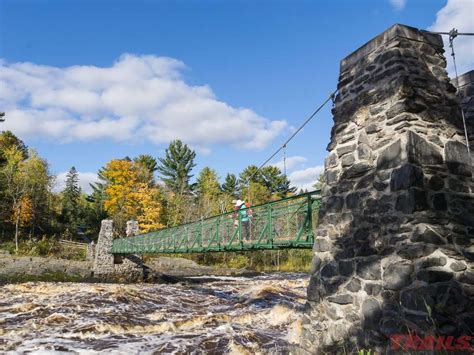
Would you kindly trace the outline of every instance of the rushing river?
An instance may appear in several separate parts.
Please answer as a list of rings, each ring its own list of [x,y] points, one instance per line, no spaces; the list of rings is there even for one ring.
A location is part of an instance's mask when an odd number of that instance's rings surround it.
[[[0,287],[0,351],[43,353],[56,352],[95,353],[101,352],[126,354],[141,353],[184,353],[276,354],[287,353],[291,343],[297,342],[301,329],[301,313],[304,305],[309,277],[305,274],[279,273],[247,278],[237,277],[193,278],[200,283],[166,284],[103,284],[31,282]]]

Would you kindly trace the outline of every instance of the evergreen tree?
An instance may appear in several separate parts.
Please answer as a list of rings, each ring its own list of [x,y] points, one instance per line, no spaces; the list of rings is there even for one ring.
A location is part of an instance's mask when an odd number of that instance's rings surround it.
[[[139,164],[148,169],[148,171],[152,174],[154,174],[157,170],[157,160],[150,155],[146,154],[142,154],[140,155],[134,159],[134,162]]]
[[[179,139],[171,142],[165,153],[165,158],[159,158],[161,165],[156,169],[161,175],[162,180],[170,190],[179,195],[183,195],[191,190],[190,180],[193,175],[191,175],[191,170],[195,165],[194,160],[196,155],[194,151],[189,148],[186,144],[183,144]]]
[[[219,202],[221,193],[221,189],[216,171],[208,167],[204,167],[201,171],[198,176],[196,185],[198,196],[200,211],[200,215],[203,217],[207,217],[218,214],[220,210]]]
[[[221,188],[224,193],[236,198],[237,196],[238,198],[239,190],[237,178],[234,174],[227,174]]]
[[[63,191],[63,198],[62,213],[63,219],[66,225],[70,232],[75,233],[80,222],[80,208],[81,189],[79,185],[79,178],[78,173],[74,166],[69,170],[66,176],[66,185]]]
[[[135,163],[138,170],[140,182],[146,183],[150,186],[155,186],[154,174],[157,170],[157,163],[156,159],[149,155],[140,155],[133,160]]]
[[[275,193],[279,195],[279,197],[286,197],[287,195],[296,191],[296,188],[290,186],[290,182],[285,174],[283,174],[279,168],[274,166],[268,166],[261,169],[262,177],[264,184],[271,192],[271,193]]]
[[[268,201],[286,197],[296,191],[296,188],[290,186],[290,182],[285,174],[282,174],[279,168],[272,166],[263,167],[260,171],[256,165],[250,165],[242,171],[239,177],[239,187],[242,193],[242,198],[253,204],[264,203]]]

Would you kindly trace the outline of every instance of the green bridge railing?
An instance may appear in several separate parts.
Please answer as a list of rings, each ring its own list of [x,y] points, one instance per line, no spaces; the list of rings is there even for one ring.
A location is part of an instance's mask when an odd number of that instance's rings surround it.
[[[190,223],[130,237],[114,239],[111,253],[118,254],[171,253],[193,253],[229,251],[239,251],[292,248],[312,248],[314,240],[314,234],[313,230],[317,222],[317,212],[320,206],[320,196],[319,191],[314,191],[252,207],[248,209],[249,220],[248,224],[242,221],[240,213],[231,212]]]

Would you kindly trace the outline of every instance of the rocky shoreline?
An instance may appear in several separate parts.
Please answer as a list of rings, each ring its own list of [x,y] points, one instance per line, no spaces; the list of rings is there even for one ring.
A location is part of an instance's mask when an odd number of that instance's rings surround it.
[[[200,265],[191,260],[181,258],[159,257],[149,259],[146,263],[149,273],[146,280],[128,280],[125,276],[112,279],[107,279],[94,277],[92,270],[93,266],[93,261],[82,261],[61,259],[52,257],[20,256],[14,256],[0,250],[0,284],[4,284],[31,281],[48,281],[105,282],[125,282],[136,281],[159,282],[173,283],[178,282],[197,282],[194,280],[188,280],[187,277],[210,276],[254,276],[258,273],[244,269],[237,269],[219,268]]]

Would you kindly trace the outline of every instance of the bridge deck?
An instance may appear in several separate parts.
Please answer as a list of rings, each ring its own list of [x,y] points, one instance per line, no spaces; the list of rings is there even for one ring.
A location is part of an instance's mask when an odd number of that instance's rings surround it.
[[[247,229],[239,214],[232,212],[181,225],[131,237],[121,238],[113,240],[112,254],[168,253],[185,253],[235,251],[293,248],[312,248],[314,239],[313,228],[316,224],[318,211],[320,204],[319,190],[252,207],[249,212],[250,217]]]

